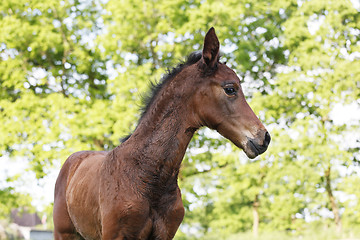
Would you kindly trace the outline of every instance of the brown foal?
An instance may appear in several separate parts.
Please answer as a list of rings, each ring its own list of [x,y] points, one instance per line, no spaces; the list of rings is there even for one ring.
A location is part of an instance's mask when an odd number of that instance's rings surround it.
[[[204,125],[216,130],[244,151],[248,157],[253,158],[267,150],[270,140],[270,135],[249,106],[244,97],[238,76],[228,67],[219,61],[219,41],[212,27],[206,34],[202,53],[194,53],[189,56],[187,61],[181,64],[164,77],[159,85],[155,87],[136,129],[121,145],[108,152],[85,151],[72,154],[65,162],[59,174],[55,189],[54,212],[55,239],[128,239],[172,239],[184,217],[184,210],[177,180],[181,163],[187,147],[195,131]]]

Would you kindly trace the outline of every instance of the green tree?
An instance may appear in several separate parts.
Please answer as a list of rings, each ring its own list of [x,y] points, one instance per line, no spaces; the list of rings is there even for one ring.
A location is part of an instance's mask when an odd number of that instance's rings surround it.
[[[244,91],[255,111],[271,132],[273,140],[266,154],[255,160],[249,160],[226,140],[208,130],[200,130],[191,143],[184,159],[180,180],[186,212],[184,221],[177,235],[177,239],[224,238],[238,232],[253,231],[255,236],[264,231],[287,231],[294,234],[301,234],[310,220],[319,219],[324,222],[332,220],[322,212],[332,212],[337,229],[359,225],[359,196],[357,187],[359,164],[358,145],[350,146],[345,144],[348,135],[359,130],[359,122],[337,125],[331,116],[337,104],[359,104],[360,88],[359,51],[360,25],[359,12],[349,0],[333,1],[316,0],[302,1],[266,0],[248,1],[218,0],[200,1],[157,0],[143,1],[101,1],[97,0],[87,1],[16,1],[4,0],[0,5],[0,85],[0,152],[2,159],[26,159],[29,163],[28,171],[34,171],[38,178],[44,177],[54,162],[63,162],[70,153],[80,150],[108,150],[119,144],[119,140],[134,129],[141,110],[141,97],[148,88],[149,82],[158,80],[168,67],[174,66],[190,52],[201,50],[204,34],[211,26],[215,27],[222,46],[223,55],[220,59],[236,70],[243,82]],[[14,192],[8,179],[0,187],[0,215],[5,216],[9,210],[5,205],[29,204],[29,196]],[[340,196],[345,196],[346,201],[340,201]]]
[[[26,171],[35,172],[38,179],[44,177],[54,162],[64,161],[71,152],[86,149],[101,149],[108,145],[112,145],[106,135],[110,133],[111,124],[106,124],[107,118],[102,118],[100,114],[109,104],[106,100],[111,96],[106,92],[107,84],[106,59],[101,57],[101,52],[95,44],[94,35],[99,34],[101,25],[98,21],[100,14],[100,3],[96,1],[89,2],[75,1],[9,1],[5,0],[0,3],[0,49],[1,53],[0,68],[0,136],[0,152],[2,164],[9,159],[25,159],[29,162]],[[16,207],[24,202],[19,194],[5,187],[9,184],[5,183],[1,190],[7,196],[1,197],[1,202],[6,202],[9,208]],[[8,197],[15,200],[7,201]],[[2,211],[2,216],[7,214]]]
[[[258,104],[265,107],[265,118],[275,119],[278,124],[283,126],[284,130],[281,134],[292,134],[290,143],[295,141],[296,145],[290,144],[283,150],[276,153],[283,158],[284,154],[291,155],[293,161],[307,171],[312,171],[313,182],[309,184],[317,189],[311,187],[312,191],[307,194],[311,201],[305,206],[312,214],[316,214],[321,208],[328,209],[332,212],[336,227],[339,233],[342,227],[340,212],[340,204],[334,192],[342,190],[337,187],[340,178],[339,167],[343,165],[348,166],[353,166],[351,160],[353,155],[345,148],[341,146],[342,134],[350,125],[337,126],[329,116],[337,103],[346,104],[354,101],[359,98],[360,77],[358,67],[359,34],[359,14],[350,1],[317,1],[301,2],[298,8],[284,24],[284,45],[289,51],[289,65],[277,75],[276,86],[272,94],[265,96],[256,95],[253,99],[259,99]],[[305,179],[299,179],[302,184],[306,183]],[[273,157],[280,159],[277,155]],[[327,194],[327,199],[323,197]]]

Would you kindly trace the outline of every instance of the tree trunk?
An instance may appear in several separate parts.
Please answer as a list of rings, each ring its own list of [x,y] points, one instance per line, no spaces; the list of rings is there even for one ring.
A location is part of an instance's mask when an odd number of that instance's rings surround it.
[[[258,197],[259,199],[259,197],[258,193],[255,197],[255,199],[252,205],[253,215],[253,235],[256,239],[258,236],[259,220],[259,214],[258,210],[260,203]]]
[[[328,194],[331,207],[334,215],[334,219],[336,226],[336,230],[339,234],[342,230],[342,225],[340,216],[339,209],[336,203],[335,196],[334,198],[331,186],[331,169],[330,165],[326,171],[325,170],[326,186],[326,190]]]

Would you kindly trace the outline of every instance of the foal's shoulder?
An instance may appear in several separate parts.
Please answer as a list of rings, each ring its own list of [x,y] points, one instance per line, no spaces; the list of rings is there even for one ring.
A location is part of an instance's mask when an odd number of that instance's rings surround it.
[[[97,169],[101,166],[102,162],[105,158],[108,153],[109,152],[103,151],[80,151],[72,154],[71,154],[65,162],[63,166],[61,171],[65,171],[69,177],[72,177],[75,173],[76,172],[83,173],[88,172],[89,169],[93,168]]]

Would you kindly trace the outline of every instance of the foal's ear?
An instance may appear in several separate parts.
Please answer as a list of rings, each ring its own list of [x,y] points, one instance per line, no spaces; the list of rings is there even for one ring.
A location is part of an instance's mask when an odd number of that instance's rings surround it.
[[[213,68],[217,63],[219,56],[219,41],[216,35],[215,30],[212,26],[207,33],[204,40],[204,45],[203,50],[202,57],[205,63],[211,68]]]

